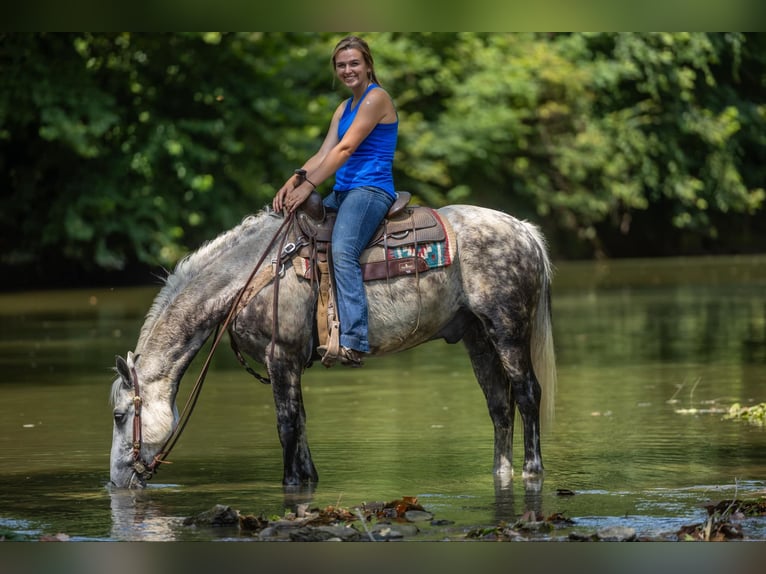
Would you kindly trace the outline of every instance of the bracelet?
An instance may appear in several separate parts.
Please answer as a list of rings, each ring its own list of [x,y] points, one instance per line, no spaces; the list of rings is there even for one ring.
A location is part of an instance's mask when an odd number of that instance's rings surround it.
[[[300,177],[303,180],[307,182],[316,190],[317,186],[310,180],[308,179],[306,170],[301,168],[294,170],[294,173]]]

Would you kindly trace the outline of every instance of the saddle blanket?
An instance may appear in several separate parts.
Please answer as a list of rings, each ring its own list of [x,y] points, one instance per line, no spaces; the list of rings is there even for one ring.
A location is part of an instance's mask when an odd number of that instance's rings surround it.
[[[415,245],[408,245],[400,246],[388,249],[388,260],[411,258],[418,258],[424,260],[427,264],[429,269],[451,265],[452,262],[447,239],[446,241],[432,242],[418,245],[416,253]]]

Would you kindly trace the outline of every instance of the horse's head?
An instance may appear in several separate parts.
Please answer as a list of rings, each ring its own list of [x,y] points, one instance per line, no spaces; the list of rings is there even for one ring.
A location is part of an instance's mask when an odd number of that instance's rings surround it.
[[[126,359],[116,356],[116,370],[118,377],[113,384],[111,397],[113,406],[113,436],[110,459],[110,480],[112,486],[123,488],[143,487],[155,470],[157,456],[172,432],[177,416],[173,396],[168,390],[170,386],[164,377],[151,374],[157,371],[149,368],[141,358],[129,351]]]

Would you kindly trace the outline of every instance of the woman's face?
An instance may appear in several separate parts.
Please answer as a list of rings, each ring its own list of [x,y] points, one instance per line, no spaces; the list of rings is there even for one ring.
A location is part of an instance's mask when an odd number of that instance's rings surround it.
[[[339,51],[335,58],[335,71],[339,80],[352,90],[356,87],[366,87],[368,81],[369,69],[360,50],[354,48],[350,48]]]

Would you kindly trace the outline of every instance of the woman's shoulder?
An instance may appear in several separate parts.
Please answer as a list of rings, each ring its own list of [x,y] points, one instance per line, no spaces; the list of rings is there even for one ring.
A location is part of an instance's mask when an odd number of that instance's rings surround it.
[[[384,94],[390,98],[391,98],[391,96],[389,92],[384,88],[378,84],[372,84],[369,90],[369,94]]]
[[[388,91],[378,85],[376,85],[367,95],[372,105],[384,115],[384,123],[394,122],[397,118],[396,106],[392,97]]]
[[[378,102],[389,103],[393,106],[394,101],[392,96],[387,90],[380,86],[376,84],[365,96],[371,100],[377,100]]]

